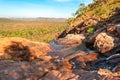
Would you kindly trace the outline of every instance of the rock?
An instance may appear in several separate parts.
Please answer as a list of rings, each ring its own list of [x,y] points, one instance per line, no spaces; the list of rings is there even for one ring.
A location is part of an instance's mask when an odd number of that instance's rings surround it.
[[[67,47],[66,46],[59,43],[59,40],[53,40],[49,42],[50,46],[53,52],[54,51],[58,51],[63,49]]]
[[[79,75],[79,76],[78,80],[102,80],[102,77],[98,74],[96,73],[98,72],[92,71],[87,71],[75,69],[74,71],[73,69],[73,73],[77,75]]]
[[[39,43],[39,45],[35,46],[29,48],[30,53],[30,57],[34,57],[34,60],[36,58],[40,58],[44,57],[47,53],[51,51],[50,46],[49,44],[45,43]]]
[[[21,62],[11,62],[7,61],[6,63],[6,61],[2,61],[1,63],[0,61],[0,80],[38,80],[44,76],[48,71],[46,70],[54,66],[52,63],[48,63],[48,65],[46,62],[42,61],[26,62],[25,61]]]
[[[50,72],[45,75],[41,80],[58,80],[60,79],[56,76],[60,74],[60,73],[61,72],[57,71],[54,70]]]
[[[118,64],[115,68],[116,69],[113,71],[118,72],[120,73],[120,64]]]
[[[86,37],[82,34],[78,34],[74,35],[75,34],[69,34],[64,38],[72,40],[74,39],[75,40],[84,40],[85,38]]]
[[[107,29],[107,33],[109,33],[118,37],[120,37],[120,24],[114,25],[116,24],[107,25],[109,26]]]
[[[84,26],[92,26],[97,24],[100,19],[96,17],[92,17],[94,18],[91,18],[87,20],[84,22]]]
[[[7,58],[14,59],[12,58],[19,60],[32,60],[36,58],[39,58],[44,56],[49,52],[51,51],[50,46],[50,45],[46,43],[42,43],[30,41],[26,39],[21,38],[17,38],[13,37],[15,38],[1,38],[0,41],[0,54],[3,59],[9,59]]]
[[[69,34],[64,38],[59,39],[60,43],[65,45],[69,45],[67,46],[72,45],[76,45],[76,44],[80,45],[83,41],[85,38],[86,37],[82,34],[75,34],[77,35],[73,34]]]
[[[119,54],[114,53],[114,54],[110,56],[107,58],[106,57],[107,62],[109,62],[111,64],[116,64],[120,62],[120,54],[118,53]]]
[[[70,79],[74,80],[78,80],[78,78],[79,76],[74,74],[74,72],[73,74],[71,70],[64,69],[66,68],[60,70],[56,70],[54,67],[55,65],[53,63],[42,61],[26,62],[25,61],[21,62],[17,63],[19,62],[7,62],[4,61],[0,62],[0,80],[66,80]]]
[[[120,39],[120,26],[119,27],[118,26],[116,30],[117,32]]]
[[[82,56],[78,56],[76,59],[80,62],[87,62],[97,60],[98,54],[99,53],[90,53],[90,54]]]
[[[94,47],[98,49],[97,50],[101,52],[102,53],[103,53],[107,52],[111,50],[116,46],[114,42],[115,41],[114,37],[111,36],[106,33],[102,32],[103,33],[98,34],[96,38],[95,37]]]
[[[114,74],[112,72],[106,69],[99,69],[98,72],[99,76],[100,75],[112,76]]]
[[[116,76],[120,76],[120,73],[114,72],[112,72],[106,69],[99,69],[98,72],[99,75],[109,76],[113,77]]]
[[[61,71],[53,70],[47,74],[42,80],[70,80],[68,79],[73,80],[78,80],[78,76],[74,74],[70,71],[65,71],[67,70]]]

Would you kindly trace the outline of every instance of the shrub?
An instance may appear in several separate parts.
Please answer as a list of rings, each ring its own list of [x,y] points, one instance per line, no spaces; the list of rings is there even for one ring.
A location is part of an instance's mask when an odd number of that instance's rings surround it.
[[[95,28],[93,27],[91,27],[87,29],[87,33],[93,33],[95,30]]]

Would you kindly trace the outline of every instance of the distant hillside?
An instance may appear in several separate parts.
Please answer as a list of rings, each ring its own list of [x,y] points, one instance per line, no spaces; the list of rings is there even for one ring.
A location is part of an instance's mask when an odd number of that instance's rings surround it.
[[[0,22],[7,22],[20,21],[34,21],[47,22],[65,22],[66,18],[49,18],[40,17],[36,18],[0,18]]]
[[[9,18],[12,20],[16,20],[29,21],[37,21],[50,22],[65,22],[66,18],[47,18],[43,17],[39,17],[37,18]]]
[[[0,22],[8,22],[13,21],[13,20],[6,18],[0,18]]]

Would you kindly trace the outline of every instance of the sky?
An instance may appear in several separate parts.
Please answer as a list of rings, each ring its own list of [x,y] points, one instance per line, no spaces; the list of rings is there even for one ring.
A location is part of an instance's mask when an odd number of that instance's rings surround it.
[[[87,6],[90,2],[91,4],[93,0],[0,0],[0,17],[4,17],[9,18],[9,17],[20,18],[30,18],[41,17],[62,18],[67,18],[71,16],[71,14],[75,12],[78,8],[80,4],[81,3],[85,3]]]

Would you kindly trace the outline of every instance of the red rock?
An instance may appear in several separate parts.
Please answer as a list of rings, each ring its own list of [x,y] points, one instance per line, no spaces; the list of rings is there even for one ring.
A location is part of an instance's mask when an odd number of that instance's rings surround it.
[[[96,60],[98,56],[98,53],[89,53],[88,55],[80,56],[77,57],[77,60],[80,62],[87,62]]]
[[[18,60],[34,60],[35,58],[39,58],[44,56],[49,52],[51,51],[50,46],[50,45],[46,43],[42,43],[30,41],[26,39],[20,38],[3,38],[1,39],[0,40],[0,47],[1,45],[0,50],[0,54],[3,58],[7,59],[8,54],[10,56],[12,57],[10,58],[16,58]]]

